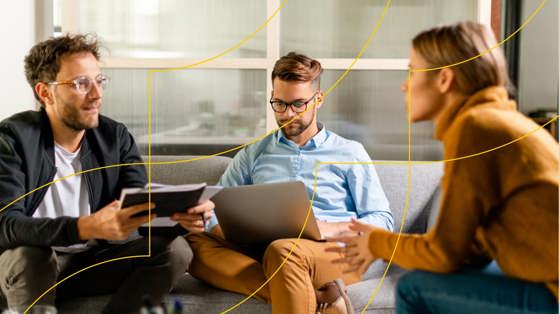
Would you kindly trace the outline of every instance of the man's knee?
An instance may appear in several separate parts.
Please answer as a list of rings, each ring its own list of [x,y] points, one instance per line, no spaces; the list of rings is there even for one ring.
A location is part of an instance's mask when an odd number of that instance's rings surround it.
[[[284,268],[286,269],[290,267],[288,266],[293,264],[297,265],[302,266],[304,259],[304,254],[296,243],[296,240],[292,239],[280,239],[272,242],[267,248],[264,254],[263,261],[264,267],[266,271],[275,270],[285,259],[286,261],[282,269]]]
[[[295,250],[295,240],[289,239],[280,239],[274,241],[270,244],[268,246],[265,252],[264,256],[271,255],[276,255],[280,257],[284,258],[290,255],[290,251],[291,252],[291,256]]]
[[[48,248],[23,246],[5,251],[2,255],[8,254],[2,257],[9,259],[5,265],[8,267],[7,272],[12,278],[21,278],[27,281],[37,279],[52,278],[52,282],[56,279],[57,271],[57,266],[56,257],[52,249]]]
[[[225,240],[215,235],[208,233],[203,232],[201,233],[191,233],[185,236],[187,241],[194,252],[214,249],[215,248],[221,248],[227,245],[226,244]]]
[[[158,264],[161,263],[165,264],[173,274],[173,276],[179,276],[185,273],[192,262],[193,256],[192,250],[184,237],[177,237],[173,239],[169,238],[159,237],[154,236],[151,240],[151,258],[155,260]]]
[[[208,238],[207,234],[205,233],[190,233],[185,236],[185,237],[190,244],[201,242],[206,242]]]
[[[176,238],[169,244],[169,248],[170,254],[172,259],[175,259],[175,263],[179,263],[184,272],[187,270],[191,263],[193,258],[193,252],[189,244],[185,238],[181,236]]]
[[[29,304],[50,287],[55,284],[58,272],[56,257],[52,249],[48,248],[31,247],[24,246],[4,251],[0,257],[2,260],[2,274],[4,274],[1,285],[6,299],[9,306],[16,306]],[[55,301],[52,293],[45,296],[38,302],[50,304]]]

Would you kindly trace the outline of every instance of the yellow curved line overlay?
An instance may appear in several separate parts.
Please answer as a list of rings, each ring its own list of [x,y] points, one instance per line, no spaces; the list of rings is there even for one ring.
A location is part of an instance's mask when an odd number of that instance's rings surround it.
[[[407,88],[407,112],[408,134],[408,141],[407,180],[404,208],[401,220],[401,224],[397,236],[395,245],[385,270],[367,303],[361,312],[363,314],[370,305],[382,285],[391,265],[402,234],[403,228],[409,205],[409,195],[411,191],[411,114],[411,88]],[[498,44],[483,52],[478,55],[456,63],[439,67],[415,70],[408,69],[408,87],[411,80],[411,72],[427,72],[452,67],[469,62],[480,57],[503,44],[511,38],[527,25],[545,4],[547,0],[543,0],[538,7],[518,29]],[[478,153],[472,154],[467,156],[443,160],[443,162],[455,161],[478,156],[504,147],[522,139],[543,128],[543,126],[541,126],[516,139],[500,146]],[[556,120],[559,117],[557,116],[546,123],[546,125]],[[356,163],[353,164],[366,164],[366,162]]]
[[[281,269],[289,258],[300,240],[309,218],[316,191],[316,183],[318,175],[318,169],[319,163],[315,163],[315,174],[313,190],[309,208],[303,225],[297,238],[291,247],[289,252],[282,262],[278,267],[266,281],[252,293],[235,305],[220,313],[226,313],[238,307],[252,297],[265,286],[268,282],[272,280]],[[376,34],[383,20],[392,0],[387,0],[381,15],[375,27],[357,56],[336,82],[325,92],[324,96],[328,95],[341,81],[353,67],[354,65],[368,47]],[[317,103],[316,101],[304,111],[280,127],[266,135],[266,136],[286,126],[298,117],[314,107]]]
[[[452,64],[444,66],[437,67],[424,69],[412,70],[412,72],[425,72],[438,70],[442,69],[456,66],[464,63],[469,62],[480,57],[501,46],[502,45],[514,36],[528,24],[531,22],[531,21],[548,0],[543,0],[540,4],[534,11],[519,28],[508,36],[502,41],[494,46],[488,49],[477,55],[462,61]]]
[[[218,58],[240,47],[254,36],[260,31],[274,18],[288,0],[283,0],[278,7],[254,32],[250,34],[235,45],[214,56],[184,67],[178,68],[176,69],[185,69],[206,63]],[[148,255],[139,255],[117,258],[94,264],[76,272],[64,278],[60,281],[56,283],[45,292],[38,297],[35,301],[28,306],[24,312],[25,314],[47,293],[64,281],[83,271],[109,262],[127,259],[146,257],[151,257],[151,219],[148,222]],[[148,164],[148,202],[151,202],[151,179],[150,174],[151,147],[150,143],[151,127],[149,110],[151,101],[150,84],[152,71],[148,71]],[[75,173],[75,174],[67,176],[41,186],[19,197],[2,208],[0,212],[11,205],[30,194],[45,187],[49,186],[57,182],[78,174],[80,173]],[[130,164],[121,164],[89,169],[83,173],[107,168],[127,165],[142,164],[144,163],[134,163]],[[149,214],[151,214],[151,209],[148,209]]]
[[[289,124],[314,106],[318,102],[315,102],[304,111],[283,125],[269,132],[246,143],[219,153],[185,160],[158,162],[151,162],[151,122],[151,81],[152,73],[186,69],[192,68],[218,58],[240,47],[266,26],[279,12],[287,0],[283,0],[280,5],[266,21],[252,33],[235,45],[214,56],[195,63],[180,67],[155,70],[148,70],[148,162],[117,164],[94,168],[72,174],[45,184],[19,197],[0,209],[1,212],[18,201],[36,191],[73,176],[98,170],[116,167],[142,165],[148,165],[148,182],[151,182],[150,171],[151,165],[163,165],[190,162],[210,158],[228,153],[250,145],[270,135]],[[376,162],[318,162],[315,166],[315,178],[311,202],[305,222],[297,239],[299,240],[306,225],[315,195],[319,164],[408,164],[408,174],[404,210],[400,228],[394,250],[383,275],[362,313],[366,310],[374,298],[383,282],[391,264],[400,236],[407,212],[411,182],[411,164],[425,164],[455,161],[478,156],[507,146],[528,136],[557,120],[558,116],[541,126],[514,140],[492,149],[462,157],[436,161],[411,161],[411,121],[409,117],[411,102],[409,88],[408,91],[408,161]],[[408,70],[408,82],[411,72],[427,72],[455,66],[471,61],[482,56],[490,51],[499,47],[515,35],[531,21],[548,0],[543,0],[538,7],[520,27],[501,42],[476,56],[450,65],[435,68]],[[369,45],[377,31],[392,0],[388,0],[379,21],[363,47],[347,69],[325,93],[325,97],[343,80]],[[116,258],[91,265],[66,277],[51,287],[35,300],[23,313],[28,312],[34,304],[59,284],[85,270],[114,261],[132,258],[140,258],[151,257],[151,245],[149,245],[150,254]],[[223,312],[228,312],[239,306],[251,297],[270,281],[286,262],[296,245],[297,241],[283,262],[267,281],[252,294],[239,303]],[[147,240],[151,242],[151,227]]]

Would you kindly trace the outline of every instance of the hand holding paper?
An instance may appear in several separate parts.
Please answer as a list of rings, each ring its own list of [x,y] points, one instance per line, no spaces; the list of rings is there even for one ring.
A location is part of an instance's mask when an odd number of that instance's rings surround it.
[[[198,184],[176,185],[165,185],[152,183],[150,190],[151,196],[151,202],[156,204],[151,213],[156,213],[158,217],[150,222],[151,226],[156,233],[161,231],[161,234],[174,234],[181,229],[177,229],[178,225],[190,232],[200,232],[204,231],[206,221],[210,219],[212,215],[214,204],[208,200],[222,189],[218,186],[208,186],[204,183]],[[148,200],[148,188],[130,188],[122,190],[121,197],[121,202],[131,204]],[[139,230],[141,235],[146,235],[148,225],[146,222]]]
[[[205,222],[211,218],[213,210],[215,206],[212,201],[208,200],[194,207],[190,208],[184,213],[176,213],[171,216],[171,220],[179,223],[182,227],[190,232],[201,232],[205,231]]]

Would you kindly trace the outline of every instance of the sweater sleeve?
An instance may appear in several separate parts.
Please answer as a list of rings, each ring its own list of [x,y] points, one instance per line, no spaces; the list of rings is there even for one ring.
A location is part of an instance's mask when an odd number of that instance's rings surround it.
[[[491,188],[495,186],[491,181],[492,175],[491,171],[492,156],[478,156],[446,163],[442,184],[443,196],[439,213],[435,227],[425,234],[398,234],[379,229],[374,230],[369,239],[369,247],[374,256],[388,260],[397,246],[393,261],[404,268],[438,272],[452,272],[470,261],[477,260],[485,255],[476,244],[476,232],[482,222],[486,210],[491,207]],[[478,151],[479,146],[475,145],[471,132],[468,136],[459,136],[453,139],[457,145],[453,145],[447,153],[446,158],[465,156]]]
[[[401,234],[398,239],[398,234],[379,229],[373,231],[369,239],[369,247],[374,256],[389,260],[396,246],[397,246],[393,261],[401,267],[409,269],[417,269],[435,272],[451,272],[463,265],[473,245],[476,227],[480,221],[475,210],[464,210],[468,207],[462,199],[458,200],[456,195],[449,194],[460,194],[459,197],[463,197],[462,193],[450,193],[445,196],[437,222],[433,229],[425,234]]]

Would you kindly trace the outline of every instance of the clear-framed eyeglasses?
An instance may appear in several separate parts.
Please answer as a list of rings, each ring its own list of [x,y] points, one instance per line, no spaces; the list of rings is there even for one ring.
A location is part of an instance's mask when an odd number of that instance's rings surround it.
[[[93,86],[93,84],[97,84],[100,89],[105,90],[107,87],[110,79],[107,75],[103,74],[99,74],[93,79],[86,76],[80,76],[68,81],[55,81],[47,83],[50,85],[71,85],[76,91],[80,93],[85,94],[89,93]]]

